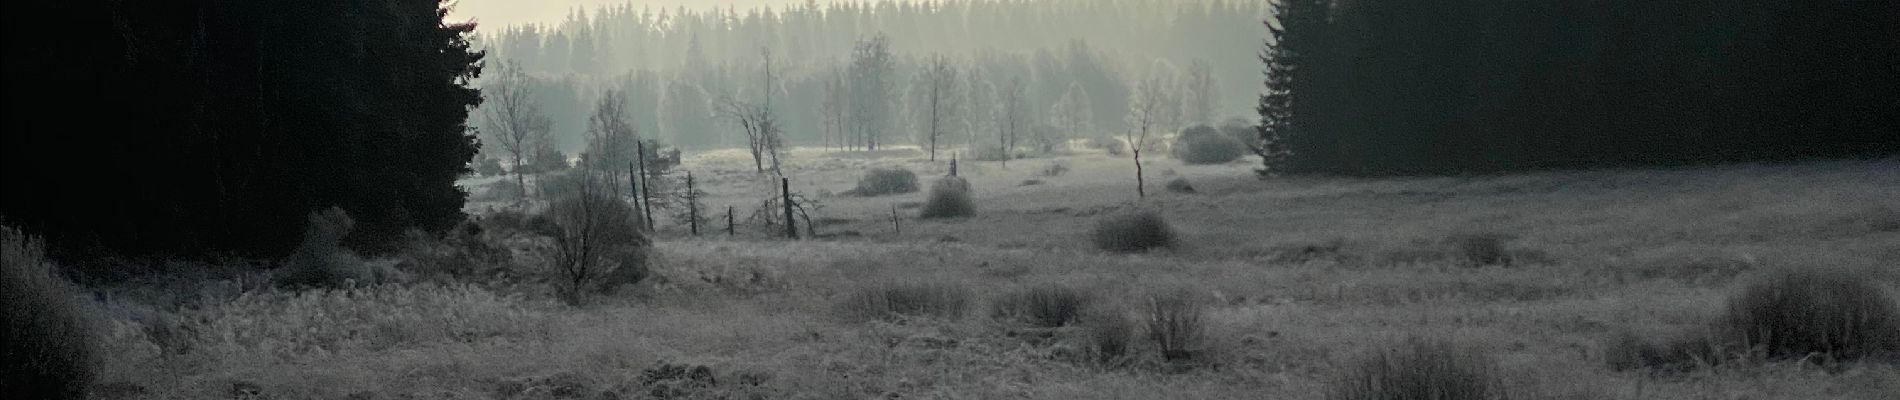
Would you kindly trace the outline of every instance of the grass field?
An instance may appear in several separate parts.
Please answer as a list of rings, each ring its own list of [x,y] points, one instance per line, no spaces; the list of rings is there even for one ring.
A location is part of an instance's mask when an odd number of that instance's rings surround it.
[[[1890,289],[1900,283],[1900,160],[1539,173],[1479,177],[1371,179],[1317,178],[1254,179],[1247,163],[1191,167],[1157,155],[1148,164],[1148,197],[1136,199],[1130,160],[1093,152],[1008,163],[963,161],[960,170],[975,191],[977,217],[943,220],[911,219],[924,193],[868,198],[841,195],[868,166],[906,166],[928,182],[948,169],[903,149],[873,156],[800,149],[787,166],[795,189],[817,199],[820,240],[783,241],[748,226],[740,237],[687,237],[682,227],[666,225],[656,246],[654,279],[585,306],[569,307],[531,290],[511,291],[470,284],[419,283],[334,291],[284,292],[239,277],[193,285],[192,297],[138,286],[103,289],[104,309],[115,321],[99,392],[105,398],[597,399],[670,398],[1219,399],[1318,398],[1359,355],[1417,337],[1447,340],[1496,363],[1502,387],[1517,399],[1888,399],[1900,392],[1900,367],[1890,363],[1815,364],[1802,362],[1728,364],[1678,373],[1610,369],[1604,351],[1616,335],[1658,336],[1697,329],[1719,314],[1736,285],[1757,272],[1779,268],[1852,267]],[[1077,288],[1097,313],[1139,318],[1156,294],[1189,292],[1205,304],[1204,327],[1186,360],[1162,360],[1139,331],[1127,357],[1105,362],[1091,355],[1089,328],[1040,328],[990,317],[991,304],[1007,294],[1045,283]],[[714,210],[731,205],[746,213],[773,190],[738,154],[712,153],[687,159]],[[1178,234],[1175,248],[1135,254],[1111,254],[1091,247],[1088,233],[1099,218],[1135,209],[1160,212]],[[942,287],[960,312],[893,320],[853,317],[852,300],[869,288]],[[1191,180],[1197,193],[1174,193],[1161,188],[1174,177]],[[1041,172],[1057,161],[1069,172],[1049,177]],[[905,216],[892,227],[891,209]]]

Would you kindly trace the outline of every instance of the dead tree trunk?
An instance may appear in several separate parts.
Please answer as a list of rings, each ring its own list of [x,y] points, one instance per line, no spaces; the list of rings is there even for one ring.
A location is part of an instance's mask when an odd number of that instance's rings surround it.
[[[654,231],[654,222],[652,216],[651,204],[652,196],[651,183],[646,170],[646,166],[647,162],[645,157],[644,142],[637,144],[636,150],[638,155],[639,173],[641,185],[643,188],[641,196],[643,204],[642,207],[642,213],[645,219],[647,231]]]
[[[694,180],[691,172],[687,172],[686,179],[689,213],[689,218],[690,232],[692,236],[698,236],[698,196],[694,188]]]
[[[786,228],[786,234],[788,239],[798,239],[798,234],[795,226],[794,207],[791,193],[789,190],[789,178],[781,178],[782,200],[784,211],[784,217]]]
[[[729,205],[727,215],[727,226],[728,236],[731,237],[736,235],[736,226],[734,216],[734,207]]]

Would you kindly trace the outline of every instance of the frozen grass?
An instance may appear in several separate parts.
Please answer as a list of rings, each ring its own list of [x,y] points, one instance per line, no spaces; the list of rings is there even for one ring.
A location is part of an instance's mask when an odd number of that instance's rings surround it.
[[[0,226],[0,299],[0,329],[4,329],[4,341],[0,345],[0,369],[5,374],[0,379],[6,395],[24,398],[65,399],[84,399],[89,386],[95,378],[102,353],[99,344],[98,316],[92,306],[79,298],[79,294],[45,257],[42,242],[11,227]]]
[[[901,234],[891,232],[888,217],[893,202],[921,200],[922,194],[879,198],[823,197],[826,207],[812,217],[851,219],[825,228],[860,231],[862,238],[834,241],[688,238],[666,232],[654,247],[653,275],[633,289],[585,308],[562,307],[542,293],[511,294],[451,285],[365,287],[344,291],[250,293],[200,308],[157,308],[158,319],[115,314],[100,381],[162,399],[226,398],[240,382],[275,398],[531,398],[561,392],[587,397],[649,398],[656,386],[703,398],[869,398],[1182,399],[1320,398],[1331,389],[1325,378],[1355,371],[1359,357],[1413,335],[1456,338],[1495,363],[1496,384],[1516,398],[1556,399],[1813,398],[1877,399],[1900,391],[1900,365],[1865,360],[1836,362],[1824,368],[1796,361],[1715,362],[1685,374],[1657,374],[1653,368],[1612,369],[1618,330],[1631,330],[1630,357],[1660,359],[1696,353],[1694,337],[1725,319],[1728,298],[1768,266],[1837,266],[1867,269],[1859,281],[1891,290],[1900,279],[1900,234],[1887,222],[1900,196],[1900,161],[1838,162],[1797,165],[1545,173],[1475,178],[1254,180],[1245,163],[1187,167],[1158,156],[1151,169],[1175,168],[1203,193],[1135,201],[1128,161],[1092,153],[1064,158],[1074,169],[1042,186],[1015,185],[1038,174],[1035,161],[1005,169],[990,162],[965,162],[959,171],[977,187],[985,213],[963,222],[906,221]],[[1020,288],[1056,283],[1097,293],[1079,322],[1029,335],[1021,325],[984,318],[829,319],[848,298],[882,288],[884,281],[962,288],[967,309],[980,310]],[[1147,334],[1146,294],[1186,287],[1206,296],[1199,317],[1210,358],[1203,368],[1170,369]],[[1099,217],[1143,207],[1163,209],[1189,250],[1115,255],[1097,250],[1088,235]],[[913,157],[839,154],[800,149],[786,163],[796,190],[849,189],[866,166],[905,166],[926,175],[943,172]],[[684,167],[706,180],[712,206],[758,198],[748,161],[738,154],[731,159],[692,158]],[[1472,267],[1468,256],[1446,240],[1456,232],[1509,232],[1503,253],[1516,259],[1541,251],[1542,262]],[[674,372],[685,365],[683,378],[642,381],[645,371]],[[696,366],[708,367],[713,385],[693,377]],[[108,309],[138,309],[126,299],[108,301]]]

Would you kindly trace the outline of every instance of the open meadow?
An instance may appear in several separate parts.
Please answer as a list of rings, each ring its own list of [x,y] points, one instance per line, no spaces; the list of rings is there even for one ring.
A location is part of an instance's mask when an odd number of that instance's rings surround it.
[[[1741,287],[1777,270],[1840,269],[1891,294],[1900,281],[1900,160],[1551,172],[1472,177],[1256,179],[1252,157],[1222,165],[1185,165],[1162,154],[1146,155],[1147,197],[1136,198],[1130,159],[1093,151],[1008,162],[961,160],[977,213],[968,218],[918,219],[918,207],[949,164],[903,148],[873,154],[801,149],[789,153],[785,173],[808,204],[817,239],[783,240],[749,217],[778,189],[739,152],[690,153],[677,171],[693,171],[711,222],[697,238],[662,209],[645,279],[570,306],[545,290],[543,265],[531,256],[488,268],[477,278],[440,278],[398,261],[401,280],[350,289],[293,291],[261,284],[269,275],[210,265],[195,268],[211,278],[163,279],[93,289],[111,323],[96,398],[444,399],[858,399],[1230,399],[1343,397],[1364,357],[1395,345],[1431,348],[1490,372],[1465,378],[1515,399],[1888,399],[1900,392],[1900,364],[1887,361],[1670,359],[1639,348],[1686,337],[1710,337]],[[1102,251],[1090,240],[1099,221],[1138,211],[1157,213],[1173,233],[1170,247],[1129,253]],[[869,167],[902,167],[917,173],[919,192],[875,197],[846,194]],[[492,197],[466,207],[480,219],[514,202]],[[725,235],[725,207],[737,210],[737,236]],[[1192,183],[1191,194],[1166,188],[1177,177]],[[489,180],[465,181],[478,196]]]

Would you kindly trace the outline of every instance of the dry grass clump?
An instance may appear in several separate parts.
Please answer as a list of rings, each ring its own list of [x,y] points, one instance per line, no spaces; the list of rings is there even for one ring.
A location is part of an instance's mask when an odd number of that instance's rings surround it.
[[[1889,289],[1850,270],[1838,268],[1811,268],[1807,269],[1780,269],[1759,276],[1737,290],[1729,299],[1725,316],[1702,330],[1689,332],[1660,340],[1649,340],[1632,333],[1621,333],[1605,347],[1605,359],[1614,370],[1644,368],[1674,373],[1739,361],[1780,360],[1804,360],[1824,364],[1858,361],[1900,362],[1900,304]]]
[[[1129,213],[1112,215],[1098,221],[1091,234],[1092,243],[1099,249],[1115,252],[1138,252],[1152,249],[1171,247],[1176,243],[1173,230],[1157,212],[1145,210]]]
[[[1744,286],[1729,299],[1726,321],[1746,346],[1772,359],[1812,358],[1818,361],[1844,361],[1870,358],[1900,361],[1900,305],[1888,287],[1853,271],[1837,268],[1779,269],[1761,276]]]
[[[1370,353],[1346,365],[1342,373],[1331,383],[1326,398],[1333,400],[1479,400],[1508,399],[1494,363],[1479,350],[1436,340],[1411,339],[1402,344]]]
[[[974,216],[976,210],[971,196],[969,183],[961,177],[947,176],[938,180],[933,184],[927,200],[920,213],[920,217],[928,219],[937,218],[958,218]]]
[[[77,399],[86,397],[87,388],[95,378],[100,354],[97,341],[96,312],[80,296],[73,286],[54,271],[54,266],[44,258],[43,244],[38,240],[10,227],[0,227],[0,299],[0,325],[4,331],[0,341],[0,386],[9,397],[41,399]]]
[[[1081,290],[1058,284],[1045,284],[1028,287],[1004,294],[992,303],[991,313],[992,317],[1002,320],[1025,322],[1038,327],[1050,328],[1067,326],[1079,323],[1093,299],[1091,295]]]
[[[918,191],[917,177],[915,173],[906,169],[898,168],[875,168],[870,170],[858,181],[857,186],[848,193],[860,196],[878,196],[894,194],[911,193]]]
[[[1136,337],[1137,326],[1127,315],[1119,310],[1095,310],[1084,314],[1078,322],[1078,326],[1084,335],[1088,351],[1097,362],[1116,363],[1127,360]]]
[[[883,320],[895,320],[924,317],[930,318],[953,319],[961,318],[970,306],[972,294],[966,287],[946,283],[926,282],[896,282],[863,287],[848,295],[838,306],[841,316],[854,321]]]
[[[1156,348],[1163,360],[1172,362],[1189,361],[1202,357],[1208,343],[1208,331],[1205,316],[1208,301],[1202,294],[1189,290],[1183,289],[1149,296],[1144,307],[1144,323],[1148,339]]]

